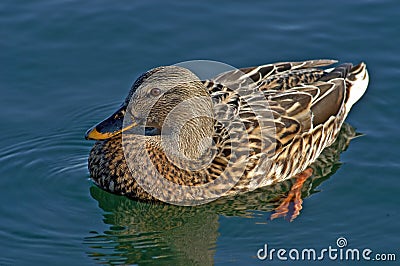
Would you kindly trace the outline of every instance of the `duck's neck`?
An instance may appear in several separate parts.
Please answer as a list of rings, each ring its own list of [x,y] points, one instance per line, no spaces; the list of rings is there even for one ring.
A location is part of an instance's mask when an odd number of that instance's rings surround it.
[[[161,146],[168,157],[175,163],[184,164],[187,162],[191,164],[196,161],[210,160],[206,158],[213,146],[212,138],[214,133],[214,120],[211,99],[206,97],[202,97],[194,100],[183,103],[170,112],[169,116],[164,122],[161,132]],[[198,162],[203,166],[204,166],[204,163]]]
[[[188,120],[182,125],[177,124],[170,130],[161,133],[160,146],[170,162],[183,169],[197,170],[206,167],[212,159],[212,151],[213,143],[212,138],[214,131],[213,119],[208,117],[199,117]]]
[[[183,125],[180,132],[177,132],[178,135],[177,138],[178,141],[177,146],[180,152],[186,157],[193,160],[197,159],[203,155],[210,149],[213,144],[212,142],[212,138],[214,131],[213,122],[212,118],[202,117],[192,119]]]

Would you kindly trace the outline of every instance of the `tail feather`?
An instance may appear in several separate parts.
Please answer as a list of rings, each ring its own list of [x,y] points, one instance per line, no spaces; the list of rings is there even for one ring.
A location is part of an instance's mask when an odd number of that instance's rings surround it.
[[[346,100],[346,108],[348,112],[355,103],[362,97],[366,90],[368,86],[369,81],[369,77],[368,72],[366,68],[366,64],[363,62],[351,68],[346,78],[347,95]]]
[[[325,72],[323,76],[318,80],[322,81],[328,81],[337,78],[346,78],[353,67],[354,66],[350,63],[344,63],[334,68],[329,70],[325,70]]]

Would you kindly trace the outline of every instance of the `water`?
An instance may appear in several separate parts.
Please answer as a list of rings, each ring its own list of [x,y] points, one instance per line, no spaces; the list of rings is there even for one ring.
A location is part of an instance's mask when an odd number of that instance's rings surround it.
[[[321,249],[336,245],[337,238],[344,236],[350,248],[370,248],[376,253],[396,253],[399,260],[399,168],[399,91],[400,29],[399,6],[396,1],[345,1],[321,2],[309,1],[296,5],[289,1],[253,4],[227,1],[216,4],[206,1],[191,3],[148,1],[142,3],[97,1],[92,3],[72,0],[58,1],[43,0],[39,1],[1,1],[0,6],[0,66],[1,109],[0,172],[2,184],[0,211],[0,265],[48,264],[57,265],[112,263],[148,265],[163,264],[285,264],[277,259],[270,261],[259,261],[255,253],[266,243],[272,248],[310,248]],[[111,195],[96,188],[88,178],[87,159],[92,143],[83,139],[85,130],[112,112],[124,98],[132,82],[143,71],[158,66],[196,59],[210,59],[241,67],[277,61],[312,59],[313,58],[333,58],[356,63],[362,60],[367,63],[371,78],[369,90],[352,111],[347,121],[365,136],[352,141],[347,151],[343,153],[333,175],[313,189],[313,193],[306,194],[301,215],[292,224],[280,218],[269,222],[270,206],[263,204],[262,198],[271,194],[261,192],[260,206],[241,204],[234,201],[195,208],[180,208],[166,205],[154,206]],[[337,261],[325,260],[336,265]]]

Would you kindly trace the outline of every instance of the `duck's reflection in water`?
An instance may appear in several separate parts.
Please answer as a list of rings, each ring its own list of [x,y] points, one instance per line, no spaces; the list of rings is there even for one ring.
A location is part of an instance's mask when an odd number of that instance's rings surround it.
[[[165,204],[144,203],[130,200],[124,197],[112,195],[92,185],[90,192],[93,198],[98,201],[99,206],[103,211],[104,223],[110,226],[108,230],[101,233],[93,232],[83,240],[89,247],[89,256],[99,263],[112,264],[138,264],[199,265],[212,265],[215,252],[219,226],[218,219],[219,215],[253,218],[255,210],[265,212],[265,220],[269,219],[270,212],[274,210],[287,195],[295,181],[291,179],[275,185],[258,189],[252,192],[231,197],[221,198],[208,204],[194,207],[184,207]],[[302,199],[316,192],[315,188],[335,173],[340,166],[339,157],[340,153],[346,149],[350,142],[356,135],[354,128],[345,122],[335,143],[324,150],[318,160],[311,165],[313,176],[307,179],[302,190]]]

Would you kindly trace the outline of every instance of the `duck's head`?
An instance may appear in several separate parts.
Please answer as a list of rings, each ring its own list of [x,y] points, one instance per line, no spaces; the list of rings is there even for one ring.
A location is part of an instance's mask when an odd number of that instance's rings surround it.
[[[168,128],[173,127],[178,121],[182,122],[181,127],[189,121],[193,123],[198,123],[194,117],[211,117],[210,111],[212,110],[211,99],[203,84],[194,73],[185,68],[174,66],[166,66],[153,69],[145,73],[138,78],[133,85],[128,95],[117,111],[103,121],[89,129],[86,133],[86,139],[101,140],[108,139],[134,127],[152,127],[162,132],[164,124],[169,124]]]

